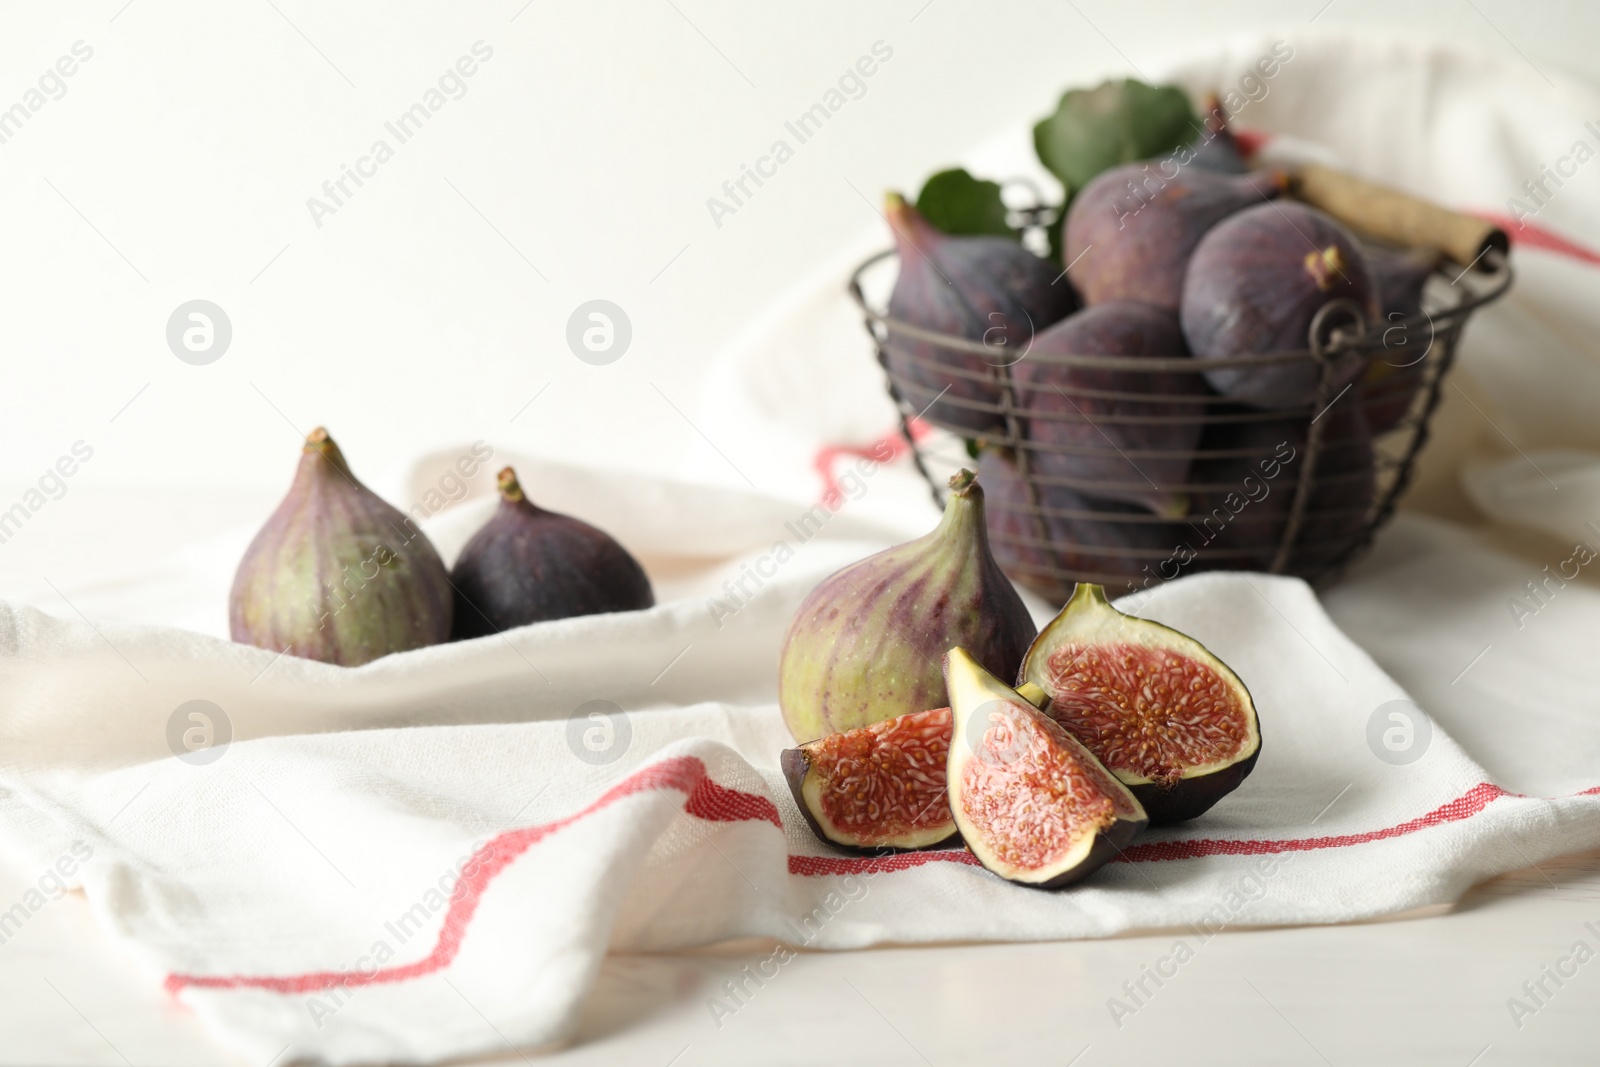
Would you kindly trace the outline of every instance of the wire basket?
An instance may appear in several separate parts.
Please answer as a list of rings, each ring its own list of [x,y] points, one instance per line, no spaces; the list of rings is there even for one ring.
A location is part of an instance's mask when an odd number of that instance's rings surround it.
[[[1063,601],[1078,581],[1096,582],[1119,594],[1202,569],[1260,570],[1328,583],[1371,542],[1408,486],[1466,321],[1475,310],[1505,294],[1513,278],[1504,252],[1490,247],[1469,270],[1444,260],[1429,279],[1421,315],[1372,323],[1352,300],[1334,300],[1318,311],[1305,350],[1217,359],[1021,354],[892,319],[865,291],[877,291],[895,250],[881,252],[859,265],[848,285],[874,341],[915,462],[941,508],[949,475],[976,462],[986,493],[990,548],[1011,579],[1050,599]],[[1304,366],[1317,384],[1308,404],[1268,410],[1245,406],[1190,382],[1216,370],[1252,370]],[[1131,427],[1199,423],[1199,446],[1184,450],[1130,447]],[[1067,404],[1035,405],[1040,365],[1113,372],[1121,388],[1071,384],[1064,373],[1047,376]],[[1187,502],[1187,514],[1162,514],[1128,502],[1148,492]],[[994,402],[971,398],[972,388],[936,394],[929,381],[986,382]],[[1020,221],[1033,228],[1049,224],[1049,209],[1028,209]],[[1013,373],[1023,359],[1033,363],[1031,387]],[[954,356],[983,358],[980,371],[957,366]],[[973,420],[993,422],[993,428],[974,435]]]

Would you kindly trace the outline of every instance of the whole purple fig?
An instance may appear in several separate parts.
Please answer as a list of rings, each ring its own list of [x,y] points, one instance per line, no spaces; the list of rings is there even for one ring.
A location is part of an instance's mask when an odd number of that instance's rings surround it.
[[[1426,283],[1440,261],[1439,253],[1430,249],[1399,250],[1370,246],[1365,251],[1382,306],[1382,353],[1372,356],[1359,382],[1370,431],[1376,435],[1392,429],[1407,415],[1424,378],[1425,358],[1433,340],[1432,323],[1407,325],[1407,321],[1422,316],[1422,297]]]
[[[1188,520],[1193,532],[1190,542],[1199,553],[1195,569],[1267,569],[1273,562],[1286,527],[1303,469],[1309,425],[1306,418],[1281,418],[1262,421],[1219,422],[1207,427],[1192,474],[1194,506]],[[1349,395],[1322,413],[1323,435],[1304,518],[1288,566],[1302,570],[1330,563],[1348,549],[1364,526],[1376,492],[1375,455],[1361,406]]]
[[[1216,93],[1208,93],[1202,100],[1201,110],[1205,113],[1204,130],[1189,147],[1191,155],[1187,164],[1225,174],[1243,174],[1249,169],[1246,151],[1228,125],[1228,117]]]
[[[1090,306],[1038,335],[1028,356],[1012,372],[1037,466],[1048,475],[1104,484],[1078,486],[1080,493],[1140,505],[1163,517],[1181,517],[1189,507],[1184,485],[1189,469],[1189,453],[1198,442],[1208,391],[1197,366],[1192,370],[1106,369],[1045,362],[1043,356],[1106,356],[1190,360],[1174,312],[1135,301],[1116,301]]]
[[[1087,497],[1035,473],[1034,480],[1043,532],[1034,514],[1033,498],[1014,462],[1001,453],[985,450],[979,458],[978,477],[988,488],[987,523],[992,551],[1003,570],[1016,582],[1055,604],[1063,603],[1072,593],[1077,578],[1056,573],[1067,570],[1105,586],[1117,595],[1136,589],[1173,555],[1190,533],[1183,521],[1154,521],[1147,510],[1133,505]]]
[[[795,739],[802,742],[947,704],[941,665],[943,655],[956,644],[969,650],[982,664],[1004,677],[1014,677],[1036,629],[1022,600],[991,555],[985,524],[983,493],[972,471],[963,470],[951,479],[943,518],[930,534],[863,559],[823,580],[802,602],[785,636],[779,667],[779,702],[786,723]]]
[[[1025,355],[1036,333],[1065,317],[1077,306],[1076,296],[1049,263],[1007,238],[979,236],[952,237],[939,232],[897,194],[889,194],[885,213],[894,231],[900,270],[888,307],[889,316],[915,327],[984,344],[993,355],[965,352],[890,330],[886,359],[904,399],[931,420],[954,429],[980,433],[1003,424],[995,368],[1012,364]]]
[[[1123,164],[1098,174],[1073,200],[1066,216],[1062,254],[1071,280],[1088,306],[1114,300],[1138,300],[1177,312],[1189,257],[1209,229],[1228,216],[1279,194],[1285,181],[1279,172],[1230,175],[1195,167],[1182,168],[1170,176],[1161,172],[1174,166],[1169,160]]]
[[[1341,297],[1356,302],[1368,324],[1375,324],[1379,313],[1376,289],[1358,243],[1345,227],[1315,208],[1288,201],[1249,207],[1220,222],[1201,239],[1188,264],[1180,311],[1182,328],[1193,356],[1202,360],[1308,350],[1311,324],[1319,309]],[[1207,372],[1208,382],[1222,395],[1264,408],[1290,408],[1312,402],[1321,376],[1318,366],[1309,359],[1267,367],[1214,369]],[[1350,367],[1349,378],[1360,370]]]
[[[645,609],[654,605],[653,591],[644,570],[630,553],[602,530],[575,518],[540,508],[525,497],[512,468],[506,466],[498,475],[500,501],[494,516],[467,542],[450,573],[456,591],[453,639],[478,637],[537,622],[586,615]]]
[[[320,426],[308,436],[289,492],[249,546],[237,570],[230,596],[230,631],[233,640],[343,666],[356,666],[392,653],[446,641],[452,624],[448,575],[434,548],[408,518],[357,481],[335,443]]]

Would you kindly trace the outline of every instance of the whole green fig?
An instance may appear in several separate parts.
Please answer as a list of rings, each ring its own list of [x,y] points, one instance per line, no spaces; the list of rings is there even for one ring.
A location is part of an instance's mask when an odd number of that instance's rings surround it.
[[[237,570],[230,597],[230,631],[236,641],[338,665],[357,666],[386,655],[446,641],[450,631],[452,604],[448,574],[430,542],[404,515],[357,481],[335,443],[321,426],[308,435],[290,491],[249,546]]]
[[[1022,600],[991,555],[985,523],[983,492],[972,472],[964,470],[952,478],[942,520],[930,534],[859,561],[822,581],[802,603],[785,637],[779,668],[779,702],[787,725],[797,741],[805,742],[905,714],[947,705],[941,659],[952,646],[965,647],[985,668],[1002,677],[1014,677],[1037,630]]]

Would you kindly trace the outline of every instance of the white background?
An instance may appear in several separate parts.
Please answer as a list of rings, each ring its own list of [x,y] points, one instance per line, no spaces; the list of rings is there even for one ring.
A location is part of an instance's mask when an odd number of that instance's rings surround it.
[[[910,188],[999,128],[1049,112],[1059,92],[1241,30],[1272,26],[1428,35],[1591,79],[1600,12],[1593,4],[1484,0],[1397,4],[1362,0],[1210,3],[979,3],[950,0],[789,5],[705,2],[421,4],[113,1],[7,7],[0,20],[0,107],[8,106],[79,39],[95,54],[0,152],[0,208],[7,222],[0,261],[1,483],[26,484],[81,438],[96,450],[71,487],[282,488],[292,465],[296,432],[326,422],[362,472],[394,468],[430,447],[484,438],[499,448],[657,470],[671,467],[698,441],[666,399],[692,414],[707,361],[754,312],[877,221],[872,208],[887,187]],[[705,203],[881,39],[894,57],[744,208],[715,227]],[[305,204],[481,38],[495,57],[336,214],[316,227]],[[617,301],[633,320],[634,344],[618,363],[598,368],[574,359],[563,338],[569,312],[595,296]],[[180,302],[199,297],[219,303],[233,320],[233,345],[219,362],[198,368],[178,361],[165,345],[165,321]],[[49,525],[75,522],[73,507],[53,505],[5,552],[45,551]],[[135,501],[129,521],[161,529],[178,519]]]

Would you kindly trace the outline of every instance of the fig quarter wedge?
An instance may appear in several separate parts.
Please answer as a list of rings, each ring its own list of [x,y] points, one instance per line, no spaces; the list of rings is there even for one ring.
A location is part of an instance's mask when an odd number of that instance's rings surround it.
[[[849,850],[920,849],[946,842],[956,834],[945,795],[945,771],[950,739],[950,708],[940,708],[904,715],[813,741],[782,753],[780,763],[798,807],[817,837]]]
[[[951,734],[951,709],[940,708],[904,715],[845,732],[830,735],[781,752],[780,765],[801,814],[818,838],[849,851],[876,853],[886,849],[907,850],[938,846],[957,835],[946,798],[945,779]],[[1049,699],[1037,686],[1021,686],[1018,694],[1041,708]]]
[[[1059,888],[1085,877],[1118,853],[1147,825],[1147,815],[1134,795],[1067,731],[982,667],[959,646],[947,653],[945,669],[952,714],[952,733],[946,777],[951,815],[969,850],[990,871],[1012,882],[1040,888]]]
[[[1042,687],[1051,697],[1051,715],[1090,750],[1138,797],[1155,825],[1184,821],[1202,814],[1243,781],[1258,760],[1261,742],[1258,717],[1251,696],[1238,676],[1199,642],[1171,628],[1116,611],[1098,585],[1080,582],[1061,612],[1041,632],[1024,659],[1019,678]]]

